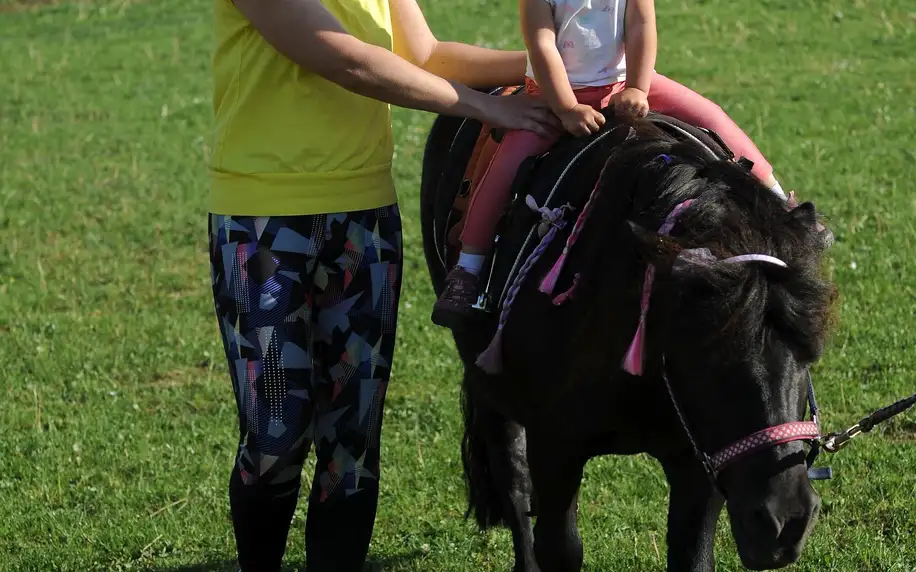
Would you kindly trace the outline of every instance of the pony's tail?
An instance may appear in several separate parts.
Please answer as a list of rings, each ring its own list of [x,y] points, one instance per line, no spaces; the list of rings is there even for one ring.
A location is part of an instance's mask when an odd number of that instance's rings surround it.
[[[466,378],[462,390],[462,409],[464,420],[464,433],[461,445],[461,451],[468,504],[465,517],[469,518],[473,513],[479,529],[484,530],[506,524],[505,506],[503,500],[508,497],[509,491],[500,491],[490,458],[494,455],[506,454],[508,447],[506,440],[505,420],[495,412],[476,400],[470,394]]]

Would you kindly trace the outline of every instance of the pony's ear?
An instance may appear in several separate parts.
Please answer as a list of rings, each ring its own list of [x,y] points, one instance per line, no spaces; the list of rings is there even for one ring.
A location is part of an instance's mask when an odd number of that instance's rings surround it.
[[[626,220],[626,226],[631,237],[634,241],[639,252],[646,261],[663,270],[670,269],[682,248],[671,238],[649,230],[630,220]]]
[[[829,248],[836,241],[833,233],[820,222],[814,205],[811,201],[807,201],[796,206],[792,207],[788,214],[789,217],[796,220],[818,238],[818,244],[823,248]]]
[[[812,229],[816,228],[817,222],[817,215],[815,207],[813,203],[809,201],[805,201],[789,211],[789,216],[793,219],[798,221],[805,226]]]

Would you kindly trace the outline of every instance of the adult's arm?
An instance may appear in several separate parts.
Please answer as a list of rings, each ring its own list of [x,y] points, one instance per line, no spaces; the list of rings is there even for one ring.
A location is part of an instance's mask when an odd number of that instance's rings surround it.
[[[235,5],[274,48],[299,65],[352,92],[398,106],[456,116],[472,117],[495,126],[530,130],[544,134],[552,121],[547,109],[533,101],[515,101],[510,105],[500,97],[487,95],[427,72],[388,50],[362,41],[346,32],[338,20],[317,0],[234,0]]]
[[[394,52],[422,69],[446,79],[476,88],[481,88],[523,84],[527,65],[526,51],[496,50],[457,42],[439,41],[432,32],[416,0],[389,0],[394,35]]]

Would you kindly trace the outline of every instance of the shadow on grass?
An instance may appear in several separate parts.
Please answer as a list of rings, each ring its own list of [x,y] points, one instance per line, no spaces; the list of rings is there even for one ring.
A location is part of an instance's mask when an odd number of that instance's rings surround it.
[[[363,572],[380,572],[406,565],[421,557],[423,553],[418,550],[413,552],[381,558],[374,558],[370,555],[368,562],[363,568]],[[184,566],[146,569],[150,572],[237,572],[238,568],[236,561],[232,559]],[[301,562],[293,566],[284,566],[281,572],[306,572],[305,563]]]

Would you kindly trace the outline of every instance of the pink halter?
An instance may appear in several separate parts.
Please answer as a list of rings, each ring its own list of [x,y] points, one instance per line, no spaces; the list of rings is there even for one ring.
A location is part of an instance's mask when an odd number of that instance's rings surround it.
[[[649,264],[645,273],[644,284],[641,301],[641,311],[637,330],[625,355],[623,363],[623,369],[633,375],[641,376],[643,372],[643,358],[645,342],[645,325],[655,273],[655,265]],[[788,266],[784,261],[772,256],[761,254],[745,254],[728,258],[723,261],[729,263],[764,262],[784,267]],[[694,202],[694,199],[688,199],[676,205],[667,216],[658,233],[665,236],[669,234],[681,213]],[[703,258],[714,258],[707,249],[684,251],[684,253]]]

